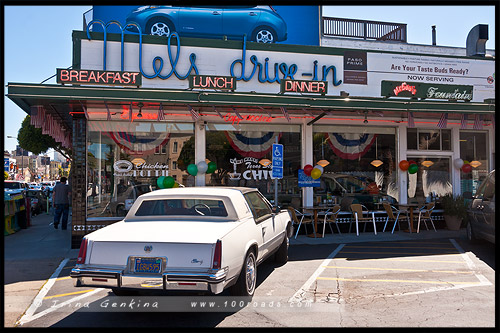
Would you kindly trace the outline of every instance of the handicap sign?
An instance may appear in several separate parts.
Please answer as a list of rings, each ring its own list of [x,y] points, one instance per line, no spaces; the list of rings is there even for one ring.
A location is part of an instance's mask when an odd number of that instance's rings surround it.
[[[283,178],[283,145],[281,144],[273,144],[272,147],[272,177],[275,178]]]
[[[299,169],[298,172],[298,186],[301,187],[320,187],[321,183],[320,179],[314,179],[310,176],[307,176],[302,169]]]
[[[4,171],[7,171],[8,173],[9,169],[9,162],[10,164],[9,158],[5,158],[4,156]]]

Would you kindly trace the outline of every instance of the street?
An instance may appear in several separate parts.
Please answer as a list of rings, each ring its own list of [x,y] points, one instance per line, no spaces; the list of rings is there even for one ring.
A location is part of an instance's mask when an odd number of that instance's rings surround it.
[[[52,264],[44,272],[47,279],[18,321],[16,326],[29,327],[495,327],[495,253],[493,244],[482,242],[471,245],[463,236],[454,239],[446,238],[419,239],[404,241],[372,241],[307,245],[291,244],[289,251],[289,263],[279,267],[269,260],[258,267],[258,283],[255,295],[252,299],[232,297],[226,291],[219,295],[142,293],[136,296],[117,297],[109,289],[91,288],[75,288],[69,274],[76,261],[76,250],[69,251],[71,257],[59,258],[57,265]],[[6,288],[12,288],[11,282],[15,282],[17,290],[30,287],[33,281],[9,278],[6,282]],[[26,302],[25,297],[6,294],[6,313],[16,306],[15,301]],[[53,235],[53,227],[34,224],[34,228],[46,228]],[[50,221],[49,216],[40,215],[36,220]],[[341,241],[343,235],[328,235]],[[18,269],[24,266],[18,261]],[[28,265],[34,261],[24,260]]]

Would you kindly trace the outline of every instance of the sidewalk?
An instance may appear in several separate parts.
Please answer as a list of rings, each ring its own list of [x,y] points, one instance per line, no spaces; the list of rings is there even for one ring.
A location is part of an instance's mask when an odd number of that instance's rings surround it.
[[[54,215],[43,213],[31,218],[31,226],[8,236],[4,236],[4,298],[14,296],[17,300],[22,300],[22,304],[11,304],[5,303],[4,314],[4,327],[13,327],[17,320],[29,306],[39,291],[65,258],[76,258],[79,249],[71,249],[71,216],[70,216],[67,230],[55,229],[52,224]],[[12,309],[24,309],[18,311]]]

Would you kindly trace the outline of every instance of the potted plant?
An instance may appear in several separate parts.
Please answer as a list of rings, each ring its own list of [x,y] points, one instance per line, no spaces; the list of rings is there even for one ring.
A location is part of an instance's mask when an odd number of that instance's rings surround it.
[[[455,197],[451,194],[447,194],[441,197],[441,202],[443,209],[443,214],[446,225],[449,230],[459,230],[461,226],[463,220],[467,219],[467,206],[464,197],[460,195]]]

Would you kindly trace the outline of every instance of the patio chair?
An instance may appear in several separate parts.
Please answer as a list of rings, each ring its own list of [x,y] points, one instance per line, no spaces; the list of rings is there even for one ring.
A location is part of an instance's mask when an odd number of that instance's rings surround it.
[[[399,230],[401,230],[400,223],[398,223],[402,220],[406,220],[408,224],[408,228],[411,234],[411,232],[410,219],[409,219],[407,211],[403,211],[399,210],[387,202],[383,202],[383,206],[387,214],[387,216],[383,231],[384,232],[385,232],[386,227],[390,219],[394,221],[394,223],[391,234],[392,233],[394,233],[395,227],[397,223]],[[401,216],[401,213],[405,213],[406,215]]]
[[[331,226],[331,223],[335,223],[335,225],[337,229],[339,234],[341,233],[337,222],[337,216],[339,213],[341,209],[340,205],[335,205],[334,207],[329,209],[324,213],[323,228],[323,238],[324,236],[326,227],[326,223],[328,223],[328,225],[332,233],[332,235],[334,234],[333,230]]]
[[[429,230],[426,220],[430,221],[435,232],[437,232],[437,231],[433,222],[431,215],[435,207],[435,202],[431,202],[426,204],[426,205],[419,209],[419,215],[417,227],[417,233],[419,233],[419,229],[421,220],[423,220],[427,230]]]
[[[359,230],[358,223],[360,222],[364,222],[365,224],[364,231],[366,228],[366,223],[371,220],[373,223],[375,236],[377,234],[376,227],[375,218],[373,213],[371,213],[371,217],[370,218],[370,213],[367,208],[363,205],[359,204],[352,204],[350,207],[354,220],[355,218],[356,226],[356,232],[358,237],[359,235]],[[351,224],[350,223],[349,233],[351,228]],[[352,219],[351,222],[352,224]]]
[[[297,228],[296,233],[294,238],[296,239],[301,226],[303,223],[306,230],[306,235],[307,233],[307,224],[311,224],[315,234],[313,215],[309,213],[303,213],[294,208],[290,206],[289,205],[288,210],[291,216],[293,225],[298,225]]]

